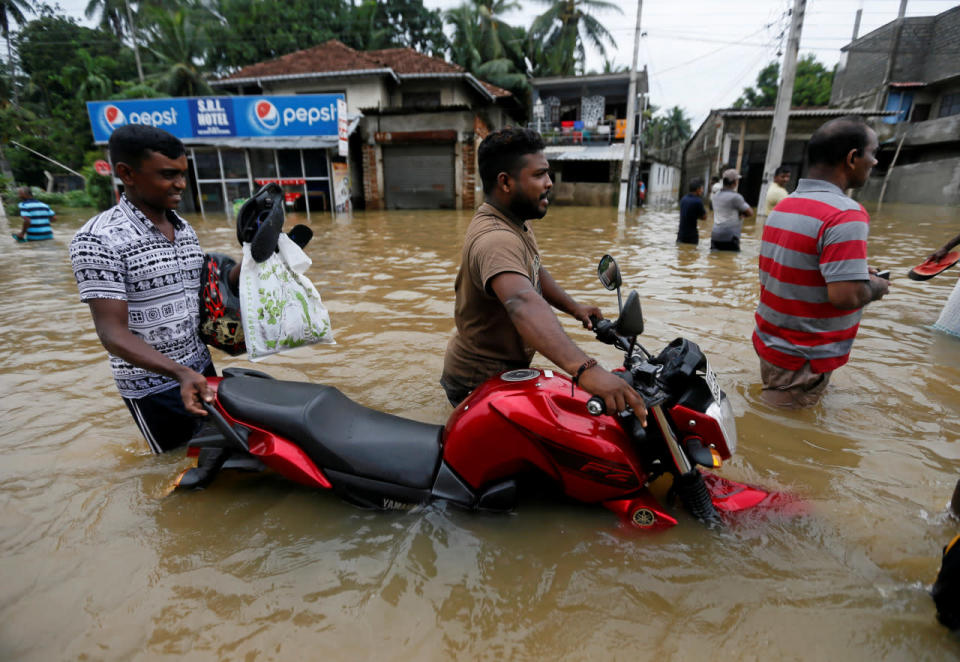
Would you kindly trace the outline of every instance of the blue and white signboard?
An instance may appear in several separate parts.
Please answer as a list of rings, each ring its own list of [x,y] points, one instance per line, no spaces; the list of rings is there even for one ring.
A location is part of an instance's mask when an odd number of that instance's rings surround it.
[[[94,102],[88,102],[87,107],[95,142],[106,143],[114,129],[125,124],[145,124],[164,129],[178,138],[199,140],[223,137],[253,137],[282,136],[286,137],[325,136],[336,137],[338,133],[338,100],[343,100],[343,94],[318,95],[209,97],[152,99]]]

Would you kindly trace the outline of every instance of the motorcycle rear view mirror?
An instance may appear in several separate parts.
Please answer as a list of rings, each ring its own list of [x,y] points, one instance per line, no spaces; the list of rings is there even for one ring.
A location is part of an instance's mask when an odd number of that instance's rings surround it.
[[[638,293],[635,290],[630,292],[626,301],[622,308],[620,315],[615,324],[617,332],[626,337],[633,337],[641,335],[644,329],[644,323],[642,309]]]
[[[618,265],[613,257],[608,254],[602,257],[598,266],[598,278],[605,288],[612,291],[620,287],[622,283],[622,280]]]
[[[611,291],[616,290],[618,297],[618,309],[622,311],[623,306],[620,291],[620,287],[622,284],[622,279],[620,271],[616,261],[612,256],[606,254],[601,259],[598,265],[598,277],[601,283],[606,289]]]

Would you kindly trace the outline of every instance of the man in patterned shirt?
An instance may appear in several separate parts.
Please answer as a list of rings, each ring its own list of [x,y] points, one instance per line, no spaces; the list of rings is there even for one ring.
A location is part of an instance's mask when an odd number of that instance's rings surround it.
[[[117,388],[153,452],[160,453],[187,443],[201,425],[197,416],[207,415],[201,404],[214,399],[205,378],[216,374],[208,349],[199,336],[201,272],[204,258],[195,231],[175,212],[185,188],[188,165],[184,146],[179,139],[162,130],[146,125],[125,125],[114,130],[108,146],[116,174],[125,186],[119,204],[89,220],[77,233],[70,244],[71,260],[82,300],[89,305],[98,336],[108,353]],[[231,284],[237,285],[239,265],[230,274]]]
[[[833,370],[847,363],[864,306],[885,296],[889,284],[867,265],[867,242],[870,218],[862,206],[845,195],[844,190],[864,186],[874,164],[878,141],[875,132],[857,117],[844,117],[824,123],[812,136],[808,145],[808,178],[800,179],[796,191],[780,202],[769,217],[763,231],[759,262],[761,291],[752,341],[761,362],[762,398],[773,406],[802,407],[814,405],[824,392]]]

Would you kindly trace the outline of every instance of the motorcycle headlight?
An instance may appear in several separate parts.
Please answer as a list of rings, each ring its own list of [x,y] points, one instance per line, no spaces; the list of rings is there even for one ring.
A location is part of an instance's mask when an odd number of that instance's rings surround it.
[[[715,420],[719,425],[728,449],[731,455],[736,452],[737,438],[736,428],[733,410],[729,400],[725,394],[721,394],[720,402],[714,401],[708,407],[705,414]]]

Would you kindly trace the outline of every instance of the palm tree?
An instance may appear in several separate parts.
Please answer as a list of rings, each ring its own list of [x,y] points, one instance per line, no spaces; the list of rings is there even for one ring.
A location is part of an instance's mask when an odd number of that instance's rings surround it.
[[[181,8],[173,12],[150,9],[150,26],[147,31],[147,47],[165,68],[161,71],[147,77],[156,82],[156,88],[173,96],[201,96],[213,94],[212,90],[203,78],[204,74],[202,67],[207,61],[206,55],[208,44],[203,28],[197,26],[187,10]]]
[[[14,82],[15,71],[11,45],[10,33],[11,23],[15,23],[21,26],[25,21],[25,12],[33,13],[33,10],[25,0],[0,0],[0,30],[7,45],[10,86],[13,91],[13,95],[15,102],[17,97],[17,91]]]
[[[106,74],[112,62],[108,56],[93,56],[83,48],[76,51],[76,56],[79,62],[69,62],[56,77],[64,89],[74,91],[77,97],[85,101],[108,98],[113,92],[113,83],[110,76]]]
[[[618,4],[606,0],[536,0],[541,3],[549,5],[548,9],[534,20],[531,29],[534,41],[543,45],[542,53],[560,53],[561,57],[553,56],[561,70],[550,72],[556,75],[571,75],[584,69],[586,57],[586,44],[592,45],[604,59],[607,55],[605,44],[614,45],[613,35],[590,13],[595,11],[611,9],[623,13]]]
[[[454,33],[450,45],[451,59],[475,75],[497,85],[516,92],[524,90],[528,87],[524,57],[524,45],[527,40],[523,30],[510,25],[499,18],[499,14],[520,6],[512,0],[471,0],[454,9],[447,11],[444,16],[447,23],[454,27]]]
[[[86,18],[92,19],[99,14],[100,18],[98,28],[116,34],[121,40],[127,31],[125,15],[126,7],[125,0],[89,0],[84,12]]]

